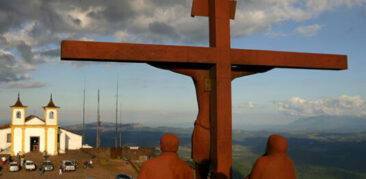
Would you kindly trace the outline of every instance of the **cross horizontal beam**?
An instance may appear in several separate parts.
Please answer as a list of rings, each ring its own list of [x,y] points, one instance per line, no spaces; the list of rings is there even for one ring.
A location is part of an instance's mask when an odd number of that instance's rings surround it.
[[[135,62],[145,63],[146,62],[158,62],[181,63],[192,63],[215,64],[217,63],[217,56],[219,52],[216,48],[208,47],[177,46],[169,45],[134,44],[128,43],[95,42],[83,41],[70,41],[66,40],[61,42],[61,60],[68,60],[95,61],[112,61]],[[294,68],[317,69],[327,69],[338,70],[347,69],[347,55],[341,55],[324,54],[310,53],[288,52],[259,50],[252,50],[230,49],[230,64],[235,65],[262,66],[282,68]]]
[[[214,49],[212,49],[205,47],[173,46],[167,45],[134,44],[128,43],[115,43],[103,42],[69,41],[62,41],[61,46],[61,60],[74,60],[97,61],[113,61],[136,62],[166,62],[189,63],[215,63],[213,56]]]
[[[340,70],[347,69],[347,56],[345,55],[324,54],[314,53],[288,52],[277,51],[259,50],[249,50],[235,49],[231,49],[230,54],[231,59],[231,63],[235,65],[241,65],[266,66],[280,68],[296,68],[313,69],[317,69]]]

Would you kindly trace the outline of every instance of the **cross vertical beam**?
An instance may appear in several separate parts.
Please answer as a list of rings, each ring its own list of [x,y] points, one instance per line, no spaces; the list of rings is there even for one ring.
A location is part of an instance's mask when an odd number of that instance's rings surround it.
[[[232,118],[231,109],[231,73],[230,50],[230,33],[229,0],[209,0],[209,29],[210,47],[216,48],[216,63],[212,68],[210,73],[213,83],[213,87],[211,95],[211,118],[210,116],[211,124],[211,158],[213,166],[213,178],[231,178],[232,154],[232,127],[231,116]]]

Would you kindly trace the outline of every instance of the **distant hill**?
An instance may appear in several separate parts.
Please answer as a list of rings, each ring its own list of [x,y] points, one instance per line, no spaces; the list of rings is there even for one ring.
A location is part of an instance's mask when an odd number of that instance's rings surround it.
[[[351,116],[316,116],[314,117],[301,118],[285,126],[286,130],[292,131],[296,131],[319,132],[359,132],[366,131],[366,118],[357,117]]]
[[[129,123],[127,124],[119,124],[118,127],[123,130],[130,129],[136,129],[142,128],[146,127],[141,124],[137,123]],[[101,122],[101,131],[106,132],[104,131],[115,130],[115,123],[111,122]],[[82,124],[78,124],[76,125],[71,125],[64,127],[70,130],[82,130]],[[89,130],[96,129],[97,125],[96,121],[95,123],[87,123],[85,124],[85,128]]]
[[[135,145],[139,146],[152,147],[159,146],[161,136],[167,133],[173,133],[177,135],[180,139],[180,144],[185,146],[190,145],[190,139],[193,129],[191,128],[183,128],[161,127],[147,127],[141,124],[135,123],[128,124],[119,125],[119,133],[122,137],[122,145]],[[115,123],[111,122],[101,122],[101,132],[100,136],[101,140],[101,147],[110,147],[114,146],[115,138]],[[95,146],[96,132],[97,123],[86,123],[85,126],[85,142],[90,145]],[[65,128],[79,134],[83,134],[82,128],[82,124],[75,125],[65,126]],[[119,141],[119,135],[118,137],[118,143]]]

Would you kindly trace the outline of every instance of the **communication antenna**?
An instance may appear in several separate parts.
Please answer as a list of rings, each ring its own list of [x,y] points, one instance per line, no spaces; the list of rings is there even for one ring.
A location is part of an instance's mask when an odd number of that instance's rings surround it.
[[[86,81],[85,83],[85,79],[84,77],[84,82],[83,97],[83,127],[82,142],[82,147],[85,143],[85,90],[86,92],[85,88],[86,84],[85,86]]]
[[[99,150],[100,144],[100,130],[99,132],[100,128],[100,92],[98,88],[98,96],[97,103],[98,101],[97,110],[97,129],[96,144],[96,148],[98,148]]]
[[[115,148],[119,147],[118,146],[118,141],[117,143],[118,139],[118,77],[117,79],[117,83],[116,98],[116,107],[115,122],[116,127],[115,140]]]

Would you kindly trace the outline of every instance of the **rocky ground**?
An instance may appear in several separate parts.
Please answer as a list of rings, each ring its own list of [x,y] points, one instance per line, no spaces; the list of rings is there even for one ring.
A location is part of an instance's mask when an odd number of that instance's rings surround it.
[[[109,157],[108,150],[103,150],[99,151],[93,150],[84,151],[80,150],[73,151],[68,151],[67,154],[61,154],[57,156],[51,156],[47,159],[53,163],[55,170],[45,172],[43,176],[40,175],[38,168],[44,160],[41,153],[29,153],[25,155],[25,160],[31,160],[35,162],[37,166],[37,170],[33,171],[25,171],[24,168],[17,172],[8,172],[9,167],[8,163],[1,168],[0,174],[0,178],[6,178],[10,179],[15,178],[19,179],[24,178],[56,178],[81,179],[85,178],[92,179],[92,178],[99,179],[110,179],[115,178],[117,174],[122,173],[128,174],[133,177],[137,178],[137,173],[130,163],[124,160],[120,159],[110,159]],[[58,169],[59,165],[62,160],[75,160],[80,164],[76,171],[69,172],[65,172],[61,175],[59,175],[59,171]],[[93,168],[89,168],[85,169],[82,164],[85,161],[89,161],[91,158],[93,161]],[[12,160],[16,160],[14,156]]]

